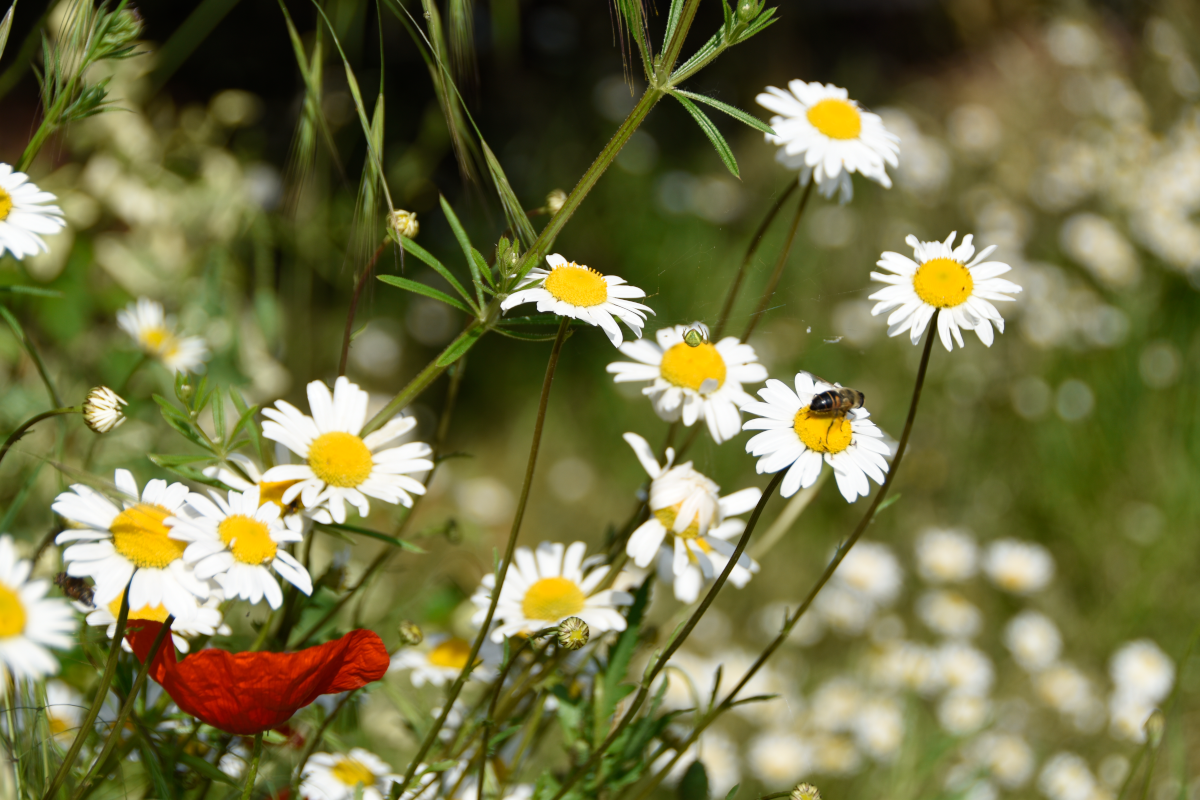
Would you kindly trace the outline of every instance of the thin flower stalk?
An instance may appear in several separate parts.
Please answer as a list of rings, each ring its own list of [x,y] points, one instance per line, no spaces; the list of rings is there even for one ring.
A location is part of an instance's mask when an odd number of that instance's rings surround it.
[[[757,307],[750,318],[747,327],[741,337],[742,342],[748,341],[769,306],[791,252],[801,218],[810,198],[815,181],[810,181],[806,187],[802,195],[786,239],[774,269],[764,289]]]
[[[245,784],[241,796],[241,800],[249,800],[252,794],[258,771],[262,752],[262,745],[263,733],[259,732],[254,736],[253,754],[247,772],[245,779]]]
[[[23,423],[9,435],[0,448],[0,460],[1,462],[13,445],[22,438],[31,427],[42,420],[56,416],[83,412],[83,406],[72,406],[63,408],[58,408],[35,415]]]

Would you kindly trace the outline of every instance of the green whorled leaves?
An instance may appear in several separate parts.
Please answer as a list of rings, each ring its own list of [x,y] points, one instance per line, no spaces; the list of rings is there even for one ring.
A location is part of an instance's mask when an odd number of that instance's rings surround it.
[[[731,149],[713,122],[692,101],[678,93],[674,93],[676,98],[692,116],[713,145],[722,161],[734,176],[740,178],[740,175],[736,160]]]
[[[708,105],[721,111],[751,127],[765,133],[774,135],[775,131],[768,125],[752,115],[736,107],[706,96],[677,89],[673,92],[694,101]]]
[[[469,314],[473,311],[462,302],[438,290],[418,282],[398,276],[388,275],[382,275],[377,278],[387,284],[434,299]]]

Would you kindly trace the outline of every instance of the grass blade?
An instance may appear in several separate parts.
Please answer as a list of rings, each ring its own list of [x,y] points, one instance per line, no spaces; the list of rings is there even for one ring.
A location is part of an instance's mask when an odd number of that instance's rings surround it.
[[[774,135],[775,131],[770,126],[746,112],[736,107],[703,95],[676,89],[676,94],[713,107],[744,123],[749,126],[765,133]]]
[[[722,161],[734,176],[740,178],[736,161],[730,148],[712,121],[693,103],[685,97],[675,93],[676,98],[692,116],[713,145]]]
[[[476,63],[474,21],[474,0],[449,0],[449,21],[450,33],[449,40],[452,66],[456,80],[463,85],[470,85],[476,73]]]

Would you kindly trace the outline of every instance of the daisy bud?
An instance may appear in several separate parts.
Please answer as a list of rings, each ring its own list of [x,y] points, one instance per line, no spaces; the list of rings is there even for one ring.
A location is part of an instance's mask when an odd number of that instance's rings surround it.
[[[83,407],[83,413],[86,424],[93,431],[97,433],[107,433],[122,424],[125,419],[121,406],[127,405],[126,401],[106,386],[93,388],[89,393]]]
[[[394,210],[388,216],[388,225],[397,235],[410,239],[414,239],[419,232],[419,226],[416,213],[403,210]]]
[[[1162,740],[1165,730],[1165,717],[1162,711],[1156,707],[1147,719],[1144,726],[1148,741],[1152,748],[1156,748]]]
[[[814,785],[807,783],[803,783],[796,786],[791,793],[792,800],[821,800],[821,795],[819,789]]]
[[[546,199],[546,210],[551,214],[557,214],[562,208],[567,198],[567,194],[562,189],[555,189],[549,193]]]
[[[398,627],[398,635],[403,646],[415,646],[420,644],[424,638],[422,629],[414,622],[410,620],[402,620]]]
[[[590,631],[586,623],[578,617],[568,617],[559,624],[556,636],[559,645],[566,650],[577,650],[586,645],[590,637]]]

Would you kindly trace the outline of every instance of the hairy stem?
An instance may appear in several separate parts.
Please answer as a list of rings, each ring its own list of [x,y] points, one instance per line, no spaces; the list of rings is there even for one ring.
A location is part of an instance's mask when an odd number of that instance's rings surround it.
[[[259,731],[254,737],[253,754],[245,777],[246,782],[241,795],[241,800],[249,800],[252,794],[258,771],[262,752],[262,748],[263,732]]]
[[[811,195],[812,189],[815,181],[810,180],[802,196],[783,247],[773,271],[763,292],[758,305],[751,317],[740,341],[746,342],[765,313],[778,284],[791,251],[801,218]]]
[[[73,407],[58,408],[38,414],[23,423],[11,433],[0,448],[0,462],[14,444],[34,425],[42,420],[56,416],[75,413],[82,413],[83,406],[71,406]]]

